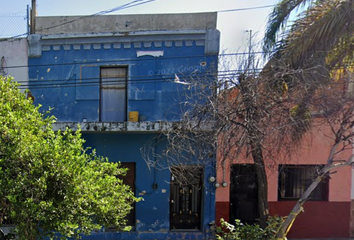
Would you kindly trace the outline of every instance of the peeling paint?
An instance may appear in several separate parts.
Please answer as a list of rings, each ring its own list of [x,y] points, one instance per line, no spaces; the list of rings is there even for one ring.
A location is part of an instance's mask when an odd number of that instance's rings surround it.
[[[151,122],[148,121],[144,122],[81,122],[80,127],[83,132],[88,131],[99,131],[122,132],[127,132],[125,131],[134,132],[155,132],[166,131],[172,128],[173,124],[170,122]],[[53,124],[53,130],[65,130],[68,125],[72,131],[76,131],[78,126],[77,127],[77,123],[69,122],[57,122]]]
[[[36,88],[34,81],[33,90],[37,97],[39,103],[44,104],[45,110],[49,106],[55,107],[58,120],[53,126],[54,130],[70,128],[74,132],[80,127],[87,142],[87,146],[97,149],[97,153],[115,161],[136,162],[136,195],[145,199],[135,204],[135,230],[130,232],[111,232],[99,231],[87,239],[104,239],[108,240],[119,239],[168,239],[172,240],[183,239],[210,239],[208,231],[209,227],[208,223],[215,220],[214,197],[213,192],[206,192],[203,197],[203,219],[200,225],[200,231],[170,231],[170,184],[167,180],[171,180],[170,171],[148,171],[139,151],[144,144],[158,134],[179,126],[180,112],[180,106],[178,101],[185,101],[178,85],[172,83],[170,78],[177,72],[181,77],[193,74],[197,71],[200,75],[209,69],[204,68],[206,63],[212,65],[217,60],[217,56],[204,57],[205,29],[195,31],[192,29],[165,32],[128,32],[129,37],[125,37],[119,32],[112,38],[98,33],[78,36],[74,35],[70,38],[66,38],[65,44],[72,47],[63,48],[62,35],[54,36],[45,36],[41,41],[46,50],[43,49],[42,57],[29,59],[29,65],[38,65],[38,69],[31,69],[29,78],[37,80],[44,79],[58,87],[56,88]],[[110,67],[113,63],[118,63],[128,67],[129,77],[129,87],[126,94],[127,104],[127,111],[138,111],[141,117],[139,122],[100,122],[100,88],[98,84],[86,84],[92,82],[98,83],[101,68]],[[134,81],[135,77],[144,76],[150,76],[158,76],[162,80],[147,84],[145,81]],[[61,68],[49,68],[47,64],[56,65],[59,59],[65,63]],[[156,149],[158,154],[165,147],[163,140]],[[167,62],[163,58],[164,52],[172,57]],[[205,175],[209,177],[209,172],[214,170],[206,166]],[[158,184],[159,188],[152,187],[152,183]],[[59,82],[57,76],[65,76]],[[72,88],[65,87],[66,84],[72,84]],[[43,92],[42,99],[38,98]],[[198,46],[197,40],[202,44]],[[197,58],[189,56],[202,56]],[[53,79],[52,83],[47,79]]]

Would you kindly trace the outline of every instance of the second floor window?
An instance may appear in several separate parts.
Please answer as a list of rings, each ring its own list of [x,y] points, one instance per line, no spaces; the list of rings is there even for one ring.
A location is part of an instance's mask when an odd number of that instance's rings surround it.
[[[127,115],[127,67],[105,67],[100,69],[100,77],[101,81],[100,86],[100,121],[105,122],[122,122],[126,121]]]

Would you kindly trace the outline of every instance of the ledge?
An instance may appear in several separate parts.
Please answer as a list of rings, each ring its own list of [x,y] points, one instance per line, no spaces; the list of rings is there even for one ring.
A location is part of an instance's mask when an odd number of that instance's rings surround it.
[[[79,125],[82,132],[150,132],[160,132],[169,130],[172,126],[174,122],[162,122],[157,122],[55,122],[53,125],[53,130],[57,131],[59,130],[63,131],[68,128],[73,131],[77,130]]]

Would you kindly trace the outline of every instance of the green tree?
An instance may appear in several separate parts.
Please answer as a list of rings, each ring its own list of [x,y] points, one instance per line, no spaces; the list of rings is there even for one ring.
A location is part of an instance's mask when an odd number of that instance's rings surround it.
[[[328,71],[353,61],[353,55],[354,11],[353,0],[347,0],[283,0],[279,2],[270,15],[264,40],[264,48],[267,52],[276,51],[279,58],[291,67],[295,69],[308,67],[312,67],[318,65],[325,66]],[[295,13],[300,10],[303,9],[290,27],[286,27],[290,15]]]
[[[80,238],[80,234],[89,234],[94,230],[99,230],[103,225],[123,227],[125,223],[125,216],[130,212],[132,203],[137,200],[129,187],[123,184],[117,176],[125,174],[125,169],[121,169],[117,163],[110,163],[104,158],[96,156],[95,152],[84,148],[80,132],[73,133],[69,130],[56,132],[51,128],[55,119],[39,112],[40,106],[36,106],[19,91],[16,84],[9,78],[0,77],[0,217],[0,223],[10,219],[15,226],[16,233],[19,240],[31,240],[47,236],[55,238],[66,237]]]
[[[273,82],[285,82],[289,87],[289,91],[298,98],[293,118],[303,120],[308,114],[309,122],[317,117],[317,121],[324,120],[323,126],[329,125],[332,132],[332,138],[334,142],[328,157],[327,163],[319,172],[317,176],[298,201],[285,221],[281,226],[277,234],[277,239],[285,239],[287,234],[296,218],[303,208],[303,204],[307,201],[311,193],[321,181],[327,177],[337,167],[353,165],[353,157],[343,160],[336,159],[339,153],[347,149],[352,150],[352,135],[353,122],[352,93],[348,93],[353,61],[354,8],[352,0],[282,0],[276,6],[270,16],[264,40],[264,50],[273,54],[263,71],[264,76],[273,78]],[[296,12],[299,13],[294,22],[286,28],[290,15]],[[310,129],[306,128],[304,132]]]

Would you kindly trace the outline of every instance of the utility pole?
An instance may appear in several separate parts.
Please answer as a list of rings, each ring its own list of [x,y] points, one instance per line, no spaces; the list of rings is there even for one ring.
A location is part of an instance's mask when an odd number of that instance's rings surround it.
[[[30,19],[30,33],[33,34],[35,33],[35,19],[37,14],[36,5],[36,0],[32,0],[31,10]]]
[[[248,62],[248,66],[250,67],[252,66],[253,68],[253,57],[251,56],[252,50],[252,30],[250,29],[251,30],[247,30],[245,31],[249,33],[249,42],[248,55],[249,53]]]

